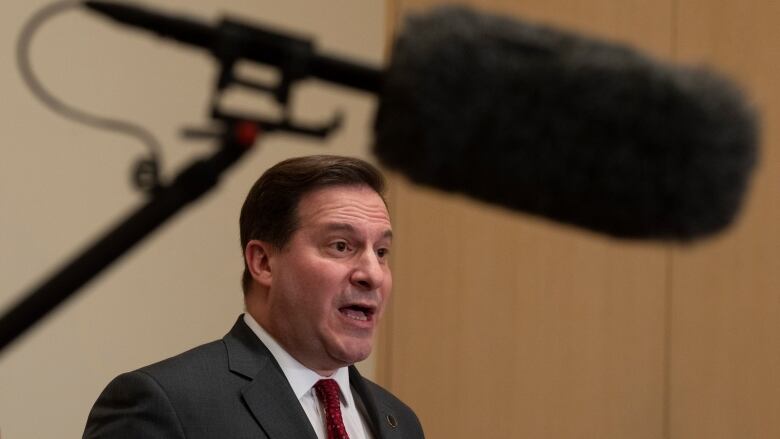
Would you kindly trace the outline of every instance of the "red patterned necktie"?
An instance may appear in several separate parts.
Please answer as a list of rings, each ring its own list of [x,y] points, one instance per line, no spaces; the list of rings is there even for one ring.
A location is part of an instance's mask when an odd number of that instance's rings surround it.
[[[339,389],[338,383],[332,379],[324,379],[317,382],[314,387],[320,402],[324,405],[326,422],[325,423],[328,439],[349,439],[343,421],[340,408]]]

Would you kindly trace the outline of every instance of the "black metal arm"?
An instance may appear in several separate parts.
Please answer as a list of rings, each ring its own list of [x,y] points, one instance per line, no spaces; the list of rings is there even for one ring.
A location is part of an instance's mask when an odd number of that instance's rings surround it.
[[[0,318],[0,351],[47,314],[71,296],[103,270],[185,206],[194,201],[214,187],[217,183],[221,174],[238,160],[254,144],[254,138],[245,134],[257,126],[244,122],[232,122],[226,128],[226,133],[220,149],[207,158],[196,160],[183,170],[170,185],[157,187],[148,202],[105,234],[57,272],[26,294]]]

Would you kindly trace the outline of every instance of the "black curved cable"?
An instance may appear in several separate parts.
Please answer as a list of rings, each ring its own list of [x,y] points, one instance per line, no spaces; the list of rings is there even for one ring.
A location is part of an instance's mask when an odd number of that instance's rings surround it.
[[[156,173],[161,159],[161,149],[159,143],[149,131],[139,125],[126,121],[95,115],[74,107],[57,98],[45,88],[34,72],[30,59],[30,49],[32,38],[41,26],[49,19],[58,14],[82,5],[82,1],[70,0],[61,0],[48,4],[36,12],[24,25],[20,33],[16,48],[17,63],[23,80],[37,98],[48,108],[66,118],[96,128],[117,132],[134,137],[141,141],[149,149],[149,158],[139,163],[135,178],[137,183],[141,186],[157,186],[157,181]],[[141,178],[147,180],[139,183],[139,173]],[[154,173],[150,178],[149,172]]]

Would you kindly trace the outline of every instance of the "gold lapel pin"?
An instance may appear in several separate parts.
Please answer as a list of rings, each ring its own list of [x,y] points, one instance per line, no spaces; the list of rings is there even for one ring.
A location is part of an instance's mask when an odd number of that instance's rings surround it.
[[[393,415],[390,414],[386,415],[386,416],[387,423],[391,426],[389,427],[393,428],[393,429],[397,427],[398,425],[397,421]]]

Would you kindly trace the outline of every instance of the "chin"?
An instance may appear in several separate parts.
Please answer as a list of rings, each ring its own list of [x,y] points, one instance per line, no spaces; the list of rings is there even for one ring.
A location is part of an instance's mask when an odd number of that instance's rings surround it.
[[[365,360],[371,354],[372,348],[372,343],[360,342],[362,343],[356,343],[350,346],[343,346],[340,350],[339,354],[335,357],[342,359],[342,362],[349,365]]]

